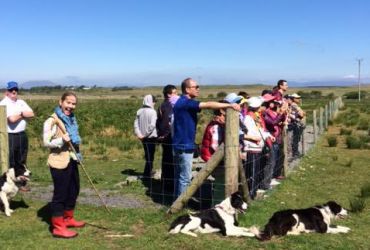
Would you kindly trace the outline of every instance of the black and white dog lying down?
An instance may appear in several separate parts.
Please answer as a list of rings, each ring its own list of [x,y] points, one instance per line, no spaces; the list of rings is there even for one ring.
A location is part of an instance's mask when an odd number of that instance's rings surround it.
[[[23,166],[21,167],[16,170],[13,168],[8,169],[0,178],[0,198],[2,203],[4,207],[4,211],[7,216],[11,216],[12,210],[9,205],[10,199],[14,197],[17,193],[19,189],[19,185],[20,185],[25,182],[30,180],[29,179],[31,175],[31,171],[29,171],[25,165],[21,165]]]
[[[272,236],[297,235],[301,233],[308,233],[312,232],[325,233],[349,233],[350,228],[342,226],[330,226],[332,219],[343,218],[348,214],[346,209],[342,208],[340,205],[333,201],[332,201],[320,206],[316,206],[304,209],[292,209],[275,212],[266,225],[262,232],[255,228],[250,229],[255,233],[257,238],[261,240],[270,240]]]
[[[192,236],[197,237],[196,232],[203,233],[210,233],[221,232],[225,236],[236,236],[238,237],[243,236],[254,237],[255,235],[250,232],[248,228],[239,227],[236,218],[237,212],[245,213],[248,204],[242,199],[241,193],[236,192],[211,209],[204,210],[193,214],[184,215],[177,218],[171,225],[169,231],[170,234],[175,234],[180,232]]]

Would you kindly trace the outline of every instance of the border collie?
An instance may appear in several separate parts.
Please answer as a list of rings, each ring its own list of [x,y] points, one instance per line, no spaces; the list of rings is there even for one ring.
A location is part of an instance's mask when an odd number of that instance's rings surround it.
[[[10,207],[9,205],[10,199],[14,197],[17,193],[19,189],[19,185],[23,182],[28,181],[31,175],[31,171],[29,171],[25,165],[21,165],[23,166],[21,167],[16,170],[13,168],[8,169],[0,178],[0,198],[3,205],[6,216],[10,216],[13,211]]]
[[[236,217],[237,212],[245,213],[247,207],[247,203],[243,201],[240,192],[236,192],[214,207],[210,209],[191,214],[181,216],[174,220],[170,227],[169,232],[171,234],[175,234],[180,232],[191,236],[198,237],[195,232],[204,233],[211,233],[220,232],[224,236],[238,236],[236,237],[245,236],[252,237],[256,236],[247,229],[249,228],[239,227]]]
[[[256,227],[251,229],[259,240],[270,240],[275,235],[279,236],[290,235],[298,235],[301,233],[309,233],[313,232],[322,233],[349,233],[350,228],[342,226],[330,226],[332,219],[347,217],[347,211],[334,201],[330,201],[322,206],[316,206],[304,209],[292,209],[275,212],[265,227],[263,231],[259,231]]]

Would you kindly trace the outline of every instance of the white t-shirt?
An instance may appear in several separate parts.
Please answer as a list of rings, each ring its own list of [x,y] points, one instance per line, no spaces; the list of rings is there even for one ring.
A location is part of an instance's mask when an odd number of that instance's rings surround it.
[[[27,104],[25,101],[17,99],[16,101],[11,100],[9,97],[5,97],[0,103],[0,105],[2,105],[6,106],[7,114],[7,118],[11,116],[19,114],[26,111],[26,112],[31,111],[32,113],[32,110]],[[19,133],[25,131],[26,127],[27,124],[25,119],[21,119],[14,123],[10,123],[8,120],[8,133]]]

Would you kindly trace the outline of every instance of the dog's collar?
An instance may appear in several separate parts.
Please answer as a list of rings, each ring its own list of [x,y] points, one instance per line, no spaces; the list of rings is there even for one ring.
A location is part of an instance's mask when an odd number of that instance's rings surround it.
[[[231,212],[229,212],[231,211],[227,209],[222,206],[222,205],[219,204],[215,206],[215,208],[219,208],[223,211],[228,214],[235,214]]]

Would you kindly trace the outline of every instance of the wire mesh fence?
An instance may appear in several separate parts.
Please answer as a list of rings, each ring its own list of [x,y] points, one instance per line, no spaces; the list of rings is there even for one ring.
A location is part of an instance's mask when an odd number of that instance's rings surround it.
[[[255,199],[266,197],[266,193],[281,183],[282,180],[291,172],[301,159],[318,140],[319,136],[324,133],[329,121],[333,119],[343,104],[340,97],[324,107],[314,111],[312,124],[308,124],[301,127],[290,127],[285,129],[283,144],[274,144],[270,153],[266,154],[262,154],[262,152],[246,152],[246,157],[240,152],[240,158],[246,178],[250,198]],[[218,165],[206,179],[194,184],[194,178],[202,169],[206,167],[206,163],[199,156],[199,152],[195,152],[191,170],[193,184],[198,188],[188,201],[188,206],[195,208],[208,208],[222,201],[225,197],[225,191],[229,185],[233,185],[232,183],[228,183],[225,177],[226,167],[225,161],[221,161]],[[165,150],[158,150],[157,154],[162,154],[160,162],[161,168],[157,168],[144,182],[147,188],[147,194],[163,205],[171,205],[178,198],[174,192],[176,181],[174,174],[176,166],[174,159],[169,157],[169,152],[170,144],[161,143],[157,144],[157,148],[162,148]],[[235,148],[240,151],[240,144],[235,145],[225,145],[225,150],[230,147]],[[237,185],[239,188],[242,184],[239,178]]]

